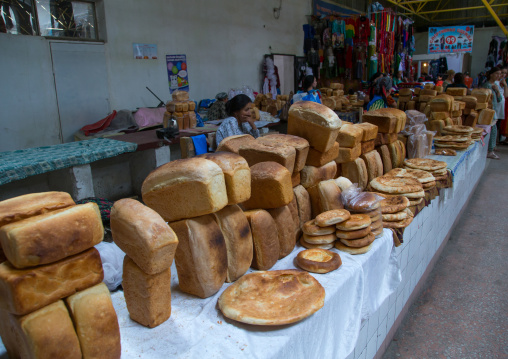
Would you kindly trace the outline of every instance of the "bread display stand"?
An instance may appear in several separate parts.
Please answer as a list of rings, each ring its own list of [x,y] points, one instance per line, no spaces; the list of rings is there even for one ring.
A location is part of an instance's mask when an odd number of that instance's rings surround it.
[[[460,156],[443,159],[431,156],[436,159],[455,162],[446,162],[453,175],[453,187],[440,189],[440,195],[418,213],[414,220],[405,230],[403,236],[404,244],[395,248],[391,229],[384,229],[383,235],[374,241],[372,249],[365,254],[354,256],[339,252],[343,263],[340,268],[327,274],[311,274],[325,287],[326,295],[324,307],[310,317],[296,324],[269,328],[242,324],[226,319],[217,308],[217,299],[229,284],[224,285],[218,293],[204,300],[182,293],[178,287],[178,281],[174,264],[172,270],[172,315],[168,321],[153,329],[144,328],[130,319],[121,289],[112,294],[113,304],[117,313],[122,339],[122,358],[137,358],[146,356],[151,358],[184,357],[252,357],[275,358],[289,356],[297,358],[326,357],[326,353],[334,353],[335,358],[373,358],[387,347],[412,303],[418,296],[428,276],[446,244],[452,229],[473,192],[485,168],[487,147],[478,141],[466,151],[460,151]],[[277,262],[273,269],[295,269],[294,259],[302,247],[297,246],[289,256]],[[0,342],[0,357],[5,357],[5,349]],[[489,135],[484,140],[487,145]]]

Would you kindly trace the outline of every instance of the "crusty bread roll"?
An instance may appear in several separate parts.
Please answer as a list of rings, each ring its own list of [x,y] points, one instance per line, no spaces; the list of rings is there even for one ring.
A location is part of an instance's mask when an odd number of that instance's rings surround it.
[[[363,130],[363,136],[361,141],[364,142],[376,139],[378,132],[378,128],[375,124],[364,122],[366,123],[362,123],[355,125],[359,127]]]
[[[219,212],[214,213],[215,219],[221,230],[225,241],[227,252],[227,273],[226,282],[232,282],[242,276],[247,271],[251,264],[253,256],[253,246],[252,235],[248,220],[243,212],[237,204],[231,206],[227,206]]]
[[[9,353],[9,358],[62,358],[77,359],[82,358],[81,347],[68,311],[63,301],[59,300],[29,314],[19,317],[10,314],[6,314],[8,330],[12,333],[11,338],[15,345],[14,352]],[[0,318],[3,322],[5,318]]]
[[[78,337],[82,353],[84,358],[121,358],[120,331],[117,316],[111,300],[110,294],[108,289],[104,283],[100,284],[70,296],[66,300]]]
[[[101,282],[103,278],[102,262],[99,253],[94,247],[86,251],[54,263],[34,268],[20,269],[14,268],[8,260],[0,265],[0,308],[17,315],[24,315],[60,299]]]
[[[257,141],[253,136],[246,134],[242,135],[234,135],[223,139],[217,147],[217,151],[223,151],[232,152],[238,154],[241,146],[248,143],[252,141]]]
[[[310,146],[321,152],[326,152],[332,147],[337,137],[338,131],[341,125],[341,121],[334,111],[323,105],[314,102],[306,101],[299,101],[291,106],[289,110],[288,125],[288,134],[295,135],[304,138],[309,141]]]
[[[356,147],[350,148],[342,147],[339,149],[339,153],[335,160],[336,163],[344,163],[353,161],[361,155],[362,151],[362,145],[361,143],[354,146]]]
[[[153,328],[165,322],[171,316],[171,268],[169,267],[158,273],[154,274],[146,274],[130,257],[125,255],[123,265],[123,280],[122,284],[126,303],[131,319],[146,327]]]
[[[206,298],[216,293],[225,282],[227,273],[227,250],[223,235],[212,214],[171,223],[170,225],[174,230],[177,235],[179,242],[175,256],[175,260],[178,276],[180,289],[184,292],[195,295],[202,298]]]
[[[291,212],[287,205],[279,208],[271,209],[267,210],[273,218],[276,224],[279,241],[279,259],[283,258],[290,254],[294,248],[296,244],[295,231],[295,224],[292,217]]]
[[[275,162],[261,162],[251,167],[251,198],[246,201],[242,204],[245,209],[265,209],[282,207],[290,203],[293,198],[293,193],[291,179],[291,173],[283,166]]]
[[[340,256],[336,253],[332,252],[328,250],[320,249],[309,249],[299,252],[295,260],[297,265],[301,268],[307,271],[317,273],[327,273],[337,269],[341,266],[342,262]]]
[[[176,250],[178,244],[178,240],[174,232],[159,214],[135,200],[126,198],[116,201],[111,211],[110,222],[113,239],[116,244],[147,274],[156,274],[170,267],[172,263]]]
[[[13,266],[21,268],[51,263],[83,251],[101,242],[104,234],[104,230],[98,206],[94,203],[87,203],[53,211],[6,225],[0,228],[0,241],[6,256]]]
[[[451,111],[454,100],[455,99],[451,96],[446,94],[442,94],[435,97],[429,102],[431,112],[449,112]]]
[[[339,143],[334,142],[333,146],[329,150],[325,152],[321,152],[314,149],[315,148],[310,148],[309,152],[307,157],[306,166],[311,166],[320,167],[335,159],[339,154]]]
[[[294,147],[296,152],[295,163],[293,173],[301,171],[305,165],[309,150],[309,142],[305,139],[301,137],[291,135],[283,134],[273,134],[265,136],[259,138],[258,141],[262,143],[275,145],[279,145],[283,144],[289,146]]]
[[[150,173],[144,181],[141,189],[143,201],[162,216],[166,221],[170,222],[186,218],[191,218],[215,212],[225,207],[228,202],[226,187],[223,171],[216,163],[202,158],[190,158],[172,161],[159,167]]]
[[[246,144],[241,146],[239,150],[239,155],[245,158],[248,163],[251,167],[258,163],[271,161],[276,162],[287,168],[290,173],[293,173],[296,156],[296,151],[294,147],[282,144],[268,144],[258,141],[253,142],[249,142]]]
[[[249,165],[243,157],[237,154],[229,152],[220,152],[202,154],[202,155],[196,157],[201,157],[214,162],[221,168],[224,174],[228,199],[228,205],[231,205],[241,203],[250,198],[251,194],[251,189],[250,184],[251,178]]]
[[[307,188],[313,186],[322,181],[332,179],[335,177],[337,170],[337,165],[335,161],[330,161],[330,162],[320,167],[309,166],[305,166],[301,173],[301,183],[303,187]]]
[[[359,144],[362,140],[363,136],[363,129],[359,126],[347,123],[344,123],[339,130],[338,135],[336,140],[341,147],[352,148]]]
[[[279,243],[277,226],[271,215],[266,210],[252,210],[250,211],[246,211],[245,214],[249,222],[252,234],[253,244],[253,252],[252,267],[259,270],[268,270],[276,263],[279,257],[280,247]]]
[[[0,202],[0,227],[10,223],[45,213],[75,205],[75,204],[70,195],[64,192],[44,192],[40,193],[34,193],[20,196],[5,200]]]
[[[300,230],[304,224],[312,219],[312,211],[311,206],[310,197],[307,190],[303,186],[299,185],[294,188],[293,189],[297,204],[298,208],[298,213],[300,221],[299,225]]]

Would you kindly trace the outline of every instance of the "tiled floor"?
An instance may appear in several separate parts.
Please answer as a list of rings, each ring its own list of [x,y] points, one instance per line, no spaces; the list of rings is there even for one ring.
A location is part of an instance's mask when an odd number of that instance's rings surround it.
[[[417,359],[450,358],[508,358],[508,162],[508,147],[501,147],[499,153],[501,161],[490,160],[474,194],[453,232],[427,282],[422,293],[412,306],[382,358],[413,358]]]

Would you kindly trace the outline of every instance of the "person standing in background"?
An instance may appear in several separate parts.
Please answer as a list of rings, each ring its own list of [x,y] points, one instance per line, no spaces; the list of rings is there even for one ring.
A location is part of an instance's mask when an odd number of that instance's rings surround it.
[[[454,82],[453,81],[455,75],[455,71],[451,69],[450,68],[447,72],[447,76],[445,80],[443,82],[443,90],[446,91],[446,87]]]
[[[499,106],[499,111],[502,117],[500,121],[498,121],[499,143],[503,145],[508,145],[507,138],[502,141],[502,137],[508,137],[508,101],[505,100],[508,96],[508,85],[506,81],[508,72],[508,66],[503,66],[505,67],[501,67],[501,75],[499,81],[499,85],[501,93],[503,97],[502,103]]]
[[[496,146],[497,136],[498,104],[504,99],[504,94],[502,95],[500,89],[496,83],[499,79],[501,75],[501,70],[497,67],[493,67],[487,74],[488,81],[484,82],[483,88],[491,89],[493,94],[492,99],[492,106],[495,111],[494,122],[491,128],[490,140],[489,141],[487,158],[494,159],[498,160],[499,158],[494,152]]]
[[[469,72],[465,72],[464,81],[464,82],[468,89],[472,89],[473,81],[473,80],[470,76]]]
[[[307,93],[303,98],[302,96],[302,100],[315,102],[321,104],[321,94],[319,90],[316,90],[317,82],[317,80],[314,75],[309,75],[304,78],[302,88],[303,91],[299,91],[296,93]]]

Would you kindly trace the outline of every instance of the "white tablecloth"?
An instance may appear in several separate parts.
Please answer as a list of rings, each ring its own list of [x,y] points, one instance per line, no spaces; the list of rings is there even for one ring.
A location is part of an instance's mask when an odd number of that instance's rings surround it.
[[[172,285],[172,313],[170,319],[156,328],[150,329],[143,327],[129,318],[122,290],[112,294],[113,303],[116,310],[120,326],[122,342],[122,358],[137,358],[141,357],[160,358],[176,357],[181,358],[273,358],[288,357],[295,358],[324,357],[345,358],[353,351],[360,329],[361,321],[377,310],[385,298],[395,290],[400,280],[400,272],[393,248],[393,241],[391,231],[385,229],[382,237],[376,239],[370,252],[363,255],[354,256],[340,252],[343,265],[337,270],[327,274],[311,274],[325,287],[326,295],[324,307],[312,316],[298,323],[290,325],[274,327],[260,327],[247,325],[229,320],[222,315],[217,306],[217,299],[228,286],[224,285],[219,293],[207,299],[200,299],[181,292],[178,287],[178,279],[173,266]],[[273,269],[295,269],[294,259],[302,247],[297,246],[291,254],[276,264]],[[0,344],[0,356],[5,353],[5,348]]]

